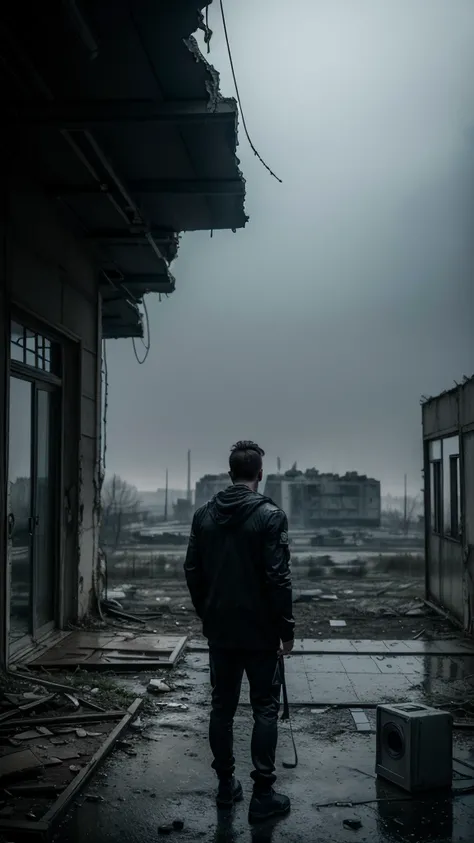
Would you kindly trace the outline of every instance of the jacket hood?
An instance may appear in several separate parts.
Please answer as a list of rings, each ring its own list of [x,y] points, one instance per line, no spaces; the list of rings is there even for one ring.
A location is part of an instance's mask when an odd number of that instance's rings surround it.
[[[212,500],[208,504],[210,515],[217,524],[225,526],[236,526],[241,524],[247,520],[253,513],[259,507],[266,503],[274,504],[271,499],[251,490],[246,486],[242,484],[232,485],[216,494]]]

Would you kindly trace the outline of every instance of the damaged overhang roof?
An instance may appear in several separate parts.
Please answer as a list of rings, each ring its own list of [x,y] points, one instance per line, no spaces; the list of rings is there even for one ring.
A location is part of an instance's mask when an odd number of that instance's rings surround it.
[[[204,27],[201,11],[207,4],[204,0],[135,0],[63,2],[55,1],[47,17],[39,4],[18,3],[8,11],[7,29],[1,33],[2,46],[20,67],[21,81],[28,77],[28,96],[13,87],[10,77],[3,108],[5,121],[19,133],[27,132],[37,145],[38,167],[44,187],[62,204],[95,255],[103,278],[103,336],[110,337],[143,335],[138,303],[147,292],[170,294],[176,284],[168,267],[178,251],[178,232],[243,227],[247,220],[244,210],[245,184],[236,155],[238,111],[236,101],[220,96],[218,74],[203,57],[191,32]],[[29,28],[21,26],[27,13]]]

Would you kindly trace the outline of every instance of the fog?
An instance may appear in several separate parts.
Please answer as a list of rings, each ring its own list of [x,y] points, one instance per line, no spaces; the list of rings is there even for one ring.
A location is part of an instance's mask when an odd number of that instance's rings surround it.
[[[151,328],[151,351],[144,366],[137,365],[130,340],[108,341],[109,396],[107,466],[144,490],[163,486],[166,466],[173,487],[186,485],[186,449],[192,448],[192,483],[204,473],[225,470],[230,445],[239,438],[255,438],[266,451],[265,470],[274,472],[278,456],[283,468],[316,466],[323,471],[357,470],[382,480],[382,492],[400,493],[406,471],[411,493],[421,488],[421,396],[434,395],[474,372],[473,310],[474,154],[474,2],[468,0],[242,0],[226,3],[227,21],[244,110],[253,142],[284,183],[274,180],[253,155],[239,123],[239,155],[247,186],[246,209],[250,219],[244,231],[183,234],[178,260],[171,266],[178,285],[170,298],[147,297]],[[210,7],[211,61],[220,72],[222,93],[234,95],[217,2]]]

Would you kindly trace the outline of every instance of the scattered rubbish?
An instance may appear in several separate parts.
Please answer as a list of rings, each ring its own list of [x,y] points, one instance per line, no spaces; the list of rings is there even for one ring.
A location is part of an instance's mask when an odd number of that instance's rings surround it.
[[[99,688],[95,687],[96,688],[92,688],[91,693],[91,694],[95,695],[99,694]]]
[[[37,820],[37,817],[35,813],[31,810],[26,815],[26,819],[33,822]]]
[[[130,727],[132,730],[139,731],[144,728],[140,717],[137,717],[134,721],[130,723]]]
[[[147,688],[148,692],[158,694],[167,693],[171,691],[170,687],[167,683],[160,679],[151,679]]]
[[[343,822],[343,827],[352,830],[357,831],[361,829],[362,827],[362,823],[360,820],[356,819],[345,819]]]
[[[48,728],[43,726],[39,726],[38,728],[37,726],[37,731],[42,735],[48,737],[54,736],[53,735],[53,734]]]
[[[184,821],[180,820],[174,820],[172,824],[173,825],[173,829],[177,831],[180,831],[184,829]]]
[[[170,824],[163,824],[158,827],[158,833],[161,835],[167,835],[171,834],[173,830],[174,830],[172,825]]]
[[[414,587],[415,584],[412,582],[408,583],[406,583],[399,586],[399,590],[406,590],[412,587]]]
[[[60,748],[55,748],[56,757],[61,759],[61,761],[66,761],[76,759],[80,757],[80,753],[76,751],[72,751],[68,749],[64,750]]]
[[[39,773],[43,766],[42,761],[30,750],[20,750],[4,756],[0,758],[0,781],[25,775],[31,773]]]
[[[95,803],[104,802],[104,798],[100,795],[90,793],[85,795],[86,801]]]
[[[381,589],[375,593],[375,597],[379,597],[381,596],[389,590],[393,585],[393,581],[390,581],[388,584]]]
[[[87,736],[87,731],[83,729],[79,728],[77,729],[76,730],[76,736],[79,738],[86,738]]]
[[[321,594],[319,598],[319,599],[333,601],[338,599],[337,595],[329,594]]]
[[[76,765],[70,765],[69,770],[73,773],[79,773],[81,769],[80,766]]]
[[[107,594],[108,600],[113,601],[121,600],[126,598],[126,595],[124,591],[120,590],[111,590],[113,591],[108,590]]]
[[[79,709],[80,708],[80,704],[78,699],[74,696],[72,694],[66,693],[64,696],[68,699],[75,709]]]
[[[426,609],[418,605],[415,605],[408,609],[404,614],[409,617],[416,617],[425,616],[426,614]]]
[[[10,786],[9,790],[12,796],[19,796],[23,797],[34,796],[52,797],[59,795],[64,790],[64,786],[45,783],[31,783],[29,784],[25,784]]]
[[[310,710],[310,714],[321,715],[325,713],[330,710],[328,706],[323,708],[313,708]]]
[[[367,717],[365,713],[360,709],[352,708],[354,709],[350,709],[350,713],[354,721],[356,728],[358,732],[372,732],[373,730]]]
[[[173,702],[168,702],[170,703],[158,703],[158,705],[162,708],[167,709],[171,709],[183,711],[187,711],[190,709],[189,708],[186,704]]]
[[[417,640],[421,638],[426,632],[426,630],[424,627],[422,630],[413,636],[413,640]]]
[[[132,748],[132,744],[128,741],[124,740],[117,740],[116,744],[115,745],[117,749],[122,749],[126,750]]]
[[[331,619],[329,622],[331,627],[336,628],[345,627],[346,625],[346,621],[344,620]]]
[[[87,731],[86,734],[87,737],[99,737],[104,733],[100,732],[93,732]]]
[[[355,592],[351,589],[345,589],[343,593],[347,595],[353,594]]]
[[[21,741],[29,740],[33,739],[38,738],[38,732],[36,729],[20,733],[15,736],[16,740]]]

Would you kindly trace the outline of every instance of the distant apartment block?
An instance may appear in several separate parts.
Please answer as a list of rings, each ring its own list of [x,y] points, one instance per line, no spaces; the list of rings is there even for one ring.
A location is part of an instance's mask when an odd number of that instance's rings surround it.
[[[195,510],[207,503],[215,494],[231,485],[231,481],[228,473],[222,473],[224,474],[212,475],[205,475],[196,483],[195,492]]]
[[[265,486],[265,493],[287,512],[290,528],[316,529],[322,527],[380,527],[381,511],[381,496],[380,481],[350,471],[343,476],[332,474],[321,474],[315,469],[309,469],[305,472],[292,470],[280,475],[268,475]]]

